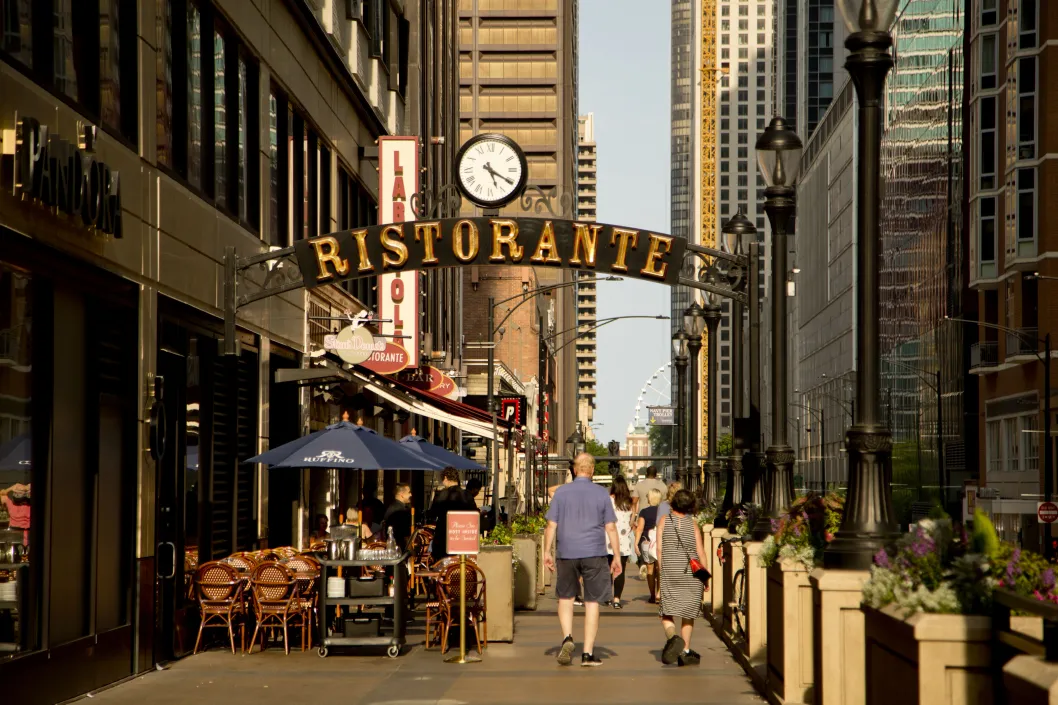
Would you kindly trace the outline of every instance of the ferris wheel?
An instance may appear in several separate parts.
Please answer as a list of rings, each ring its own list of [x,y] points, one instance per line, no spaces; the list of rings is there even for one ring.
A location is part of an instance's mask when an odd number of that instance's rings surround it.
[[[671,401],[669,391],[671,387],[670,377],[671,369],[671,360],[663,365],[646,380],[637,399],[632,427],[637,429],[641,424],[641,412],[648,406],[659,406],[667,404]]]

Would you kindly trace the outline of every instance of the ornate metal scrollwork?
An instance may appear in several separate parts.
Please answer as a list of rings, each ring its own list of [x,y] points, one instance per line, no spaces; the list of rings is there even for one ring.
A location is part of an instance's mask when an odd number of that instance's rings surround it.
[[[456,184],[446,184],[441,186],[435,191],[423,191],[413,194],[410,199],[412,209],[418,219],[437,219],[453,217],[459,214],[462,206],[462,196]]]
[[[557,186],[547,191],[535,185],[529,185],[520,197],[520,205],[524,211],[530,211],[541,216],[545,212],[556,218],[570,219],[574,218],[575,198],[569,193],[559,193]],[[556,199],[559,212],[555,211]]]
[[[292,251],[282,254],[277,254],[275,258],[252,262],[251,264],[238,267],[246,282],[260,282],[260,289],[251,293],[240,295],[236,303],[240,307],[257,300],[302,286],[303,278],[296,258]]]

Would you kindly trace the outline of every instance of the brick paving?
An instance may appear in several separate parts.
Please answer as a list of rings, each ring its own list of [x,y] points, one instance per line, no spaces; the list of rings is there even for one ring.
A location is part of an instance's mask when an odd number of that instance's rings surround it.
[[[645,583],[631,576],[626,587],[626,608],[618,612],[604,607],[596,652],[605,660],[602,668],[579,668],[579,615],[574,625],[578,646],[573,667],[559,667],[554,660],[560,635],[552,597],[541,598],[538,611],[517,613],[515,644],[490,643],[480,664],[444,664],[438,649],[423,650],[420,630],[412,630],[406,654],[395,660],[375,652],[334,650],[323,660],[314,651],[284,655],[281,648],[271,647],[263,653],[233,655],[218,647],[92,695],[92,701],[101,705],[162,705],[192,703],[208,705],[328,704],[332,705],[582,705],[586,703],[627,704],[727,704],[764,702],[703,618],[696,625],[693,647],[703,655],[700,667],[664,667],[659,660],[663,637],[654,606],[647,604]]]

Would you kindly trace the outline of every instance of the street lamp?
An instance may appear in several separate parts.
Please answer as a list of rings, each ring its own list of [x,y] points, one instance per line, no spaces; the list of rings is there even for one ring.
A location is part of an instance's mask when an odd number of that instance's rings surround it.
[[[672,337],[674,361],[677,371],[677,408],[676,412],[677,442],[677,465],[676,472],[677,478],[686,486],[687,482],[686,473],[686,446],[685,442],[686,424],[685,416],[686,410],[686,372],[688,364],[688,336],[681,327]]]
[[[578,421],[574,430],[566,440],[566,444],[571,465],[578,455],[585,451],[586,445],[584,437],[581,430],[581,423]]]
[[[723,503],[714,522],[715,527],[727,526],[727,512],[744,501],[743,486],[743,451],[754,443],[750,439],[759,439],[759,433],[750,432],[751,438],[746,438],[746,430],[742,423],[744,412],[743,404],[744,394],[743,351],[744,346],[743,305],[738,299],[732,299],[730,308],[732,336],[732,410],[733,448],[727,463],[726,489]],[[722,225],[724,248],[731,254],[740,255],[757,246],[755,242],[757,231],[753,223],[744,214],[740,205],[735,215]],[[743,270],[738,266],[729,266],[727,273],[730,287],[746,289],[747,277],[752,272]],[[758,313],[756,286],[749,293],[751,317],[755,317]],[[755,257],[748,260],[748,269],[756,270]],[[750,345],[751,359],[760,355]],[[750,374],[753,378],[758,373],[751,368]],[[760,412],[758,407],[750,410]],[[759,423],[759,418],[750,423]]]
[[[702,495],[704,502],[711,502],[719,493],[719,477],[722,465],[717,456],[717,443],[719,408],[718,400],[719,396],[717,331],[722,313],[718,294],[706,291],[705,296],[705,306],[701,313],[708,331],[708,437],[707,460],[705,464],[705,481]],[[717,279],[715,268],[711,267],[706,276],[707,283],[715,283]]]
[[[880,320],[879,289],[880,233],[880,158],[882,123],[882,97],[886,76],[893,66],[892,37],[888,30],[895,16],[899,0],[839,0],[839,7],[850,34],[845,42],[849,53],[845,66],[851,77],[858,98],[857,175],[857,218],[855,238],[857,283],[856,302],[857,331],[854,351],[858,366],[856,378],[856,405],[853,425],[846,434],[849,468],[847,498],[841,528],[824,552],[824,568],[870,569],[873,557],[898,530],[892,510],[892,436],[880,415]]]
[[[787,373],[788,355],[786,286],[785,275],[787,268],[787,227],[796,209],[796,183],[801,164],[802,142],[795,132],[789,129],[782,117],[775,117],[756,142],[756,149],[760,170],[766,184],[764,207],[772,229],[771,324],[772,348],[772,425],[771,444],[766,451],[765,502],[760,518],[754,529],[754,539],[761,540],[770,533],[770,519],[776,518],[793,500],[793,477],[794,451],[787,441]]]
[[[690,459],[688,470],[688,483],[685,487],[693,493],[697,492],[700,472],[698,466],[700,428],[698,424],[698,413],[700,408],[699,361],[702,344],[702,336],[705,326],[702,307],[695,300],[683,313],[683,327],[688,337],[689,369],[690,383],[689,387],[690,401],[688,412],[689,418],[685,441],[687,445],[687,455]]]

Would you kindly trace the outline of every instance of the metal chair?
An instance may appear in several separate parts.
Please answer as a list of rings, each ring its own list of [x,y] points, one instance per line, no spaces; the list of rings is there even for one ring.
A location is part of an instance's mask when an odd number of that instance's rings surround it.
[[[244,581],[240,579],[238,572],[232,566],[216,561],[202,564],[195,573],[193,581],[199,602],[201,621],[193,653],[197,653],[200,646],[203,632],[208,627],[226,627],[228,631],[232,652],[236,654],[233,630],[234,619],[247,616],[243,596]],[[245,651],[245,620],[239,623],[242,650]]]

